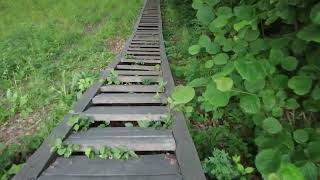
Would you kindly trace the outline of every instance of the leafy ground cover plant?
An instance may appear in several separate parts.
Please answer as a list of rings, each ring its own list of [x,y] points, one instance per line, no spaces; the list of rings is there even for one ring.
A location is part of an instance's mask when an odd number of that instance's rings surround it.
[[[317,179],[319,175],[317,171],[319,165],[317,158],[320,152],[314,153],[319,141],[319,124],[316,120],[319,116],[319,101],[317,97],[319,85],[319,64],[315,58],[319,53],[319,26],[319,22],[316,17],[319,12],[319,3],[314,1],[244,1],[195,0],[189,3],[195,10],[195,15],[190,18],[182,13],[178,15],[190,21],[184,23],[181,35],[176,35],[182,43],[175,39],[170,41],[176,45],[169,44],[168,53],[170,57],[174,59],[172,67],[177,77],[182,77],[188,86],[194,88],[197,96],[186,106],[193,106],[194,111],[190,113],[192,128],[205,130],[222,126],[239,136],[242,141],[246,142],[249,155],[243,154],[249,164],[254,163],[257,170],[263,178],[286,179]],[[203,138],[212,139],[216,138],[203,133],[201,137],[195,141],[197,147]],[[176,12],[169,8],[172,17]],[[230,106],[235,110],[236,114],[231,113]],[[183,49],[177,49],[177,42]],[[243,118],[243,122],[239,121],[237,116]],[[169,26],[169,33],[174,33],[176,29],[170,31]],[[186,48],[186,44],[192,44],[190,47]],[[191,20],[196,17],[197,23]],[[186,56],[187,51],[191,56]]]

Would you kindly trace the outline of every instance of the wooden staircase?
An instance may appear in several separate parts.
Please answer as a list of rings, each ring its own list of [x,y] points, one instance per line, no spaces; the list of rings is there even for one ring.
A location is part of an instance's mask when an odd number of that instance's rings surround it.
[[[108,67],[103,71],[100,79],[86,91],[74,107],[73,112],[66,115],[64,119],[34,154],[28,160],[25,166],[13,179],[20,180],[33,180],[37,179],[44,180],[104,180],[205,180],[196,150],[187,128],[183,114],[179,112],[169,112],[167,99],[172,91],[174,84],[166,55],[162,33],[162,25],[159,0],[146,0],[136,25],[134,33],[129,39],[122,51]],[[105,146],[112,148],[124,146],[136,152],[140,157],[128,160],[102,159],[89,159],[84,154],[85,148],[89,146],[98,149]],[[75,114],[85,117],[92,117],[96,123],[103,121],[111,122],[111,127],[91,127],[86,131],[73,132],[72,127],[67,125],[68,120]],[[50,143],[58,137],[63,137],[63,143],[79,145],[79,149],[68,158],[59,157],[56,153],[50,151]],[[134,124],[138,121],[144,121],[163,122],[169,115],[173,121],[172,128],[159,128],[125,127],[124,122],[130,122]],[[122,84],[107,84],[107,78],[112,73],[117,73],[118,79]],[[159,87],[159,80],[167,83],[163,88]]]

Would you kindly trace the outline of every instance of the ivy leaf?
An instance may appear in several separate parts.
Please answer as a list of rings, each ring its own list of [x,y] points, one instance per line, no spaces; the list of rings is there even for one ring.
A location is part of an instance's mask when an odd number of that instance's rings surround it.
[[[281,162],[281,156],[279,152],[277,150],[273,149],[264,149],[258,153],[255,159],[255,164],[259,172],[263,175],[267,175],[273,172],[275,172],[279,169]]]
[[[199,39],[198,44],[202,47],[208,47],[211,43],[211,39],[206,35],[201,35]]]
[[[307,94],[310,90],[312,85],[312,81],[310,77],[303,75],[296,75],[298,76],[293,76],[288,82],[288,87],[292,89],[295,93],[299,95],[303,95]]]
[[[214,61],[212,60],[208,60],[207,62],[206,60],[205,67],[206,68],[212,68],[214,64]]]
[[[269,89],[265,89],[267,90],[263,90],[261,93],[262,98],[264,105],[265,109],[269,111],[275,106],[276,102],[276,98],[273,90]]]
[[[309,138],[309,135],[307,131],[303,129],[297,129],[299,130],[295,130],[293,133],[293,137],[296,142],[301,144],[307,142]]]
[[[202,7],[203,5],[203,1],[201,0],[193,0],[192,6],[194,9],[198,9]]]
[[[259,112],[261,104],[260,101],[259,97],[255,95],[244,95],[246,96],[241,96],[240,99],[240,106],[244,111],[245,112],[250,114],[254,114]]]
[[[244,38],[246,41],[254,41],[259,37],[260,33],[258,30],[253,30],[249,29],[247,30],[246,30]]]
[[[313,180],[317,179],[318,175],[318,170],[316,166],[313,162],[309,161],[307,161],[304,165],[299,168],[303,171],[302,172],[304,175],[305,180]]]
[[[261,39],[257,39],[257,40],[250,42],[250,48],[252,51],[252,52],[256,54],[261,52],[262,51],[267,50],[269,47],[265,40]]]
[[[222,6],[217,9],[217,14],[219,17],[222,16],[229,19],[230,18],[233,16],[232,9],[230,7],[224,6]]]
[[[206,0],[206,1],[210,6],[214,6],[220,2],[220,0]]]
[[[217,86],[217,89],[223,92],[228,91],[230,91],[232,89],[233,85],[233,80],[231,78],[227,77],[220,77],[214,80]]]
[[[310,17],[311,21],[315,24],[320,24],[320,3],[317,3],[319,4],[314,5],[312,9],[311,8]]]
[[[320,25],[310,25],[305,27],[297,33],[297,37],[303,40],[308,41],[312,41],[320,43],[320,38],[319,34],[320,30]]]
[[[245,26],[250,25],[250,22],[246,20],[243,20],[239,22],[234,24],[233,26],[234,30],[238,31],[245,27]]]
[[[228,92],[223,92],[218,90],[215,83],[214,82],[210,82],[207,86],[206,90],[203,94],[204,98],[209,101],[210,104],[215,108],[219,107],[223,107],[227,105],[229,101],[230,95],[230,93]]]
[[[189,54],[194,55],[198,54],[200,52],[200,48],[202,48],[198,45],[194,45],[190,46],[188,50]]]
[[[210,23],[213,20],[214,16],[214,15],[210,7],[208,6],[203,6],[199,7],[199,8],[196,15],[198,20],[202,23],[206,25]]]
[[[193,88],[189,86],[184,86],[180,85],[176,87],[175,87],[172,93],[172,99],[173,99],[175,104],[185,104],[191,101],[195,95],[195,92]]]
[[[278,120],[272,117],[265,119],[262,124],[263,129],[269,133],[272,134],[276,134],[282,131],[282,126]]]
[[[292,56],[289,56],[285,58],[281,61],[281,64],[282,68],[288,71],[292,71],[296,69],[298,62],[296,58]]]
[[[221,65],[226,64],[229,58],[229,56],[225,53],[220,53],[216,55],[213,60],[215,61],[213,62],[217,65]]]

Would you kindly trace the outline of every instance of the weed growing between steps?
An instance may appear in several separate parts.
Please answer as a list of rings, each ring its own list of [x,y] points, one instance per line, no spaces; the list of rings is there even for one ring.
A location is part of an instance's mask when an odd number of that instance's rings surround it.
[[[16,173],[17,164],[23,163],[33,151],[39,147],[42,142],[70,109],[72,104],[95,79],[100,72],[115,55],[106,48],[105,41],[116,37],[126,39],[131,32],[139,11],[143,4],[142,0],[134,1],[99,1],[92,2],[82,0],[78,1],[56,2],[43,1],[39,2],[18,0],[19,1],[0,1],[1,14],[0,21],[0,120],[1,127],[0,142],[0,178],[7,179]],[[32,122],[20,127],[14,123],[18,117],[22,120],[28,119]],[[9,140],[1,135],[9,130],[13,130],[9,133],[21,132]],[[39,116],[32,115],[41,112],[39,108],[46,108]],[[42,119],[33,119],[29,117],[38,117]]]

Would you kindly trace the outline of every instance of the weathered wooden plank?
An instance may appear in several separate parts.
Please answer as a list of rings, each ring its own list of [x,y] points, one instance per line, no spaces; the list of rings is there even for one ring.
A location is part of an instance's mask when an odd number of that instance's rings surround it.
[[[149,76],[157,76],[162,74],[162,71],[135,71],[121,70],[117,70],[115,71],[119,74],[117,75],[135,75],[133,76],[137,75],[142,76],[142,75]]]
[[[173,175],[137,175],[119,176],[108,176],[110,177],[102,176],[70,176],[58,175],[54,175],[46,176],[48,175],[42,176],[38,179],[40,180],[89,180],[87,179],[94,180],[182,180],[182,179],[181,175],[177,174]]]
[[[156,97],[157,93],[111,93],[103,93],[96,95],[92,100],[93,105],[94,104],[166,104],[167,102],[167,97],[161,93],[159,93],[159,97]]]
[[[105,85],[107,86],[102,86],[100,89],[101,92],[162,92],[163,90],[157,85]]]
[[[70,135],[63,143],[70,144],[74,144],[79,145],[79,152],[85,152],[86,147],[90,146],[96,150],[98,150],[102,147],[126,147],[131,150],[138,151],[175,151],[175,141],[172,134],[171,130],[157,130],[150,128],[132,128],[116,127],[114,128],[91,128],[87,131],[83,132],[78,132]]]
[[[156,121],[163,120],[166,116],[167,118],[167,113],[168,111],[166,106],[92,106],[82,113],[82,115],[86,116],[90,116],[94,118],[95,120],[100,121],[106,121],[104,120],[113,121],[141,121],[139,120],[146,121]]]
[[[84,156],[72,156],[67,159],[63,158],[59,158],[42,174],[45,176],[55,175],[74,176],[108,176],[115,176],[146,175],[172,175],[179,174],[179,170],[174,158],[174,157],[167,158],[163,153],[159,155],[146,155],[142,156],[138,159],[134,159],[125,161],[115,160],[109,160],[97,159],[91,160]]]
[[[159,45],[150,45],[136,44],[130,44],[131,45],[128,47],[132,48],[159,48]]]
[[[151,56],[160,56],[160,52],[156,52],[142,51],[127,51],[127,54],[130,55],[134,55],[134,56],[138,55]]]
[[[160,64],[161,62],[161,60],[146,60],[130,59],[122,59],[121,62],[123,63],[127,63],[142,64]]]
[[[117,69],[130,70],[140,70],[151,71],[155,71],[158,69],[154,66],[150,66],[138,65],[117,65]]]
[[[124,83],[142,83],[148,81],[149,83],[153,83],[158,82],[162,79],[160,76],[128,76],[120,75],[122,76],[118,76],[118,80]]]
[[[132,55],[132,56],[128,58],[133,59],[145,59],[156,60],[160,60],[160,56],[146,56]]]

